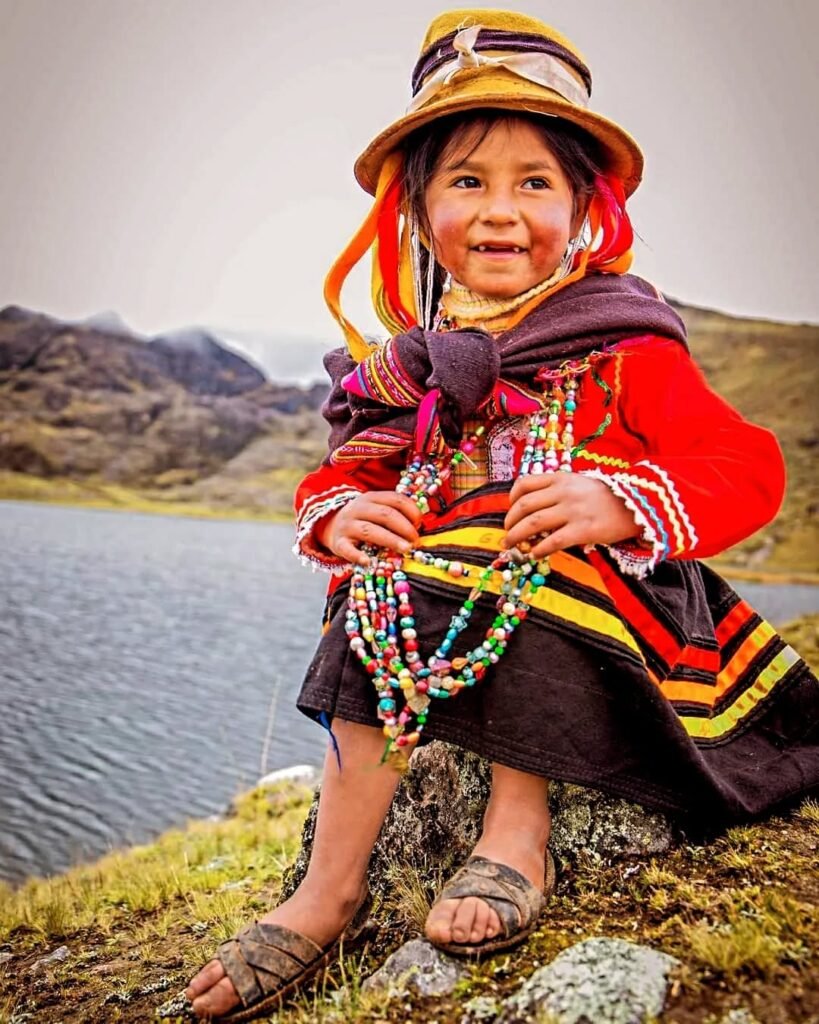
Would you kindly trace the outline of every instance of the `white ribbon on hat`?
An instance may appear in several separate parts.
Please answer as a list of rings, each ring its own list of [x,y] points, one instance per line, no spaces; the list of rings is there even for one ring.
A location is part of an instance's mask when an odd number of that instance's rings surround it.
[[[453,45],[458,57],[445,63],[430,76],[408,106],[407,113],[411,113],[424,106],[461,71],[489,67],[501,67],[521,77],[550,89],[577,106],[587,108],[590,98],[588,92],[573,76],[559,59],[545,53],[515,52],[492,57],[475,52],[474,48],[481,26],[477,25],[462,30],[454,36]]]

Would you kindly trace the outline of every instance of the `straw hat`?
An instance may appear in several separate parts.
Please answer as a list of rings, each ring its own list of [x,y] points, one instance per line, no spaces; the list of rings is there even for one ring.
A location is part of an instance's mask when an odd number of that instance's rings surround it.
[[[384,130],[371,143],[355,163],[355,177],[367,192],[375,194],[382,166],[391,152],[414,130],[442,116],[478,108],[526,111],[556,116],[580,125],[599,142],[606,162],[605,170],[621,180],[628,196],[637,188],[642,176],[643,156],[635,140],[619,125],[588,109],[592,77],[582,56],[566,37],[537,19],[513,12],[489,9],[462,9],[447,12],[434,19],[426,33],[412,78],[413,98],[406,114]]]

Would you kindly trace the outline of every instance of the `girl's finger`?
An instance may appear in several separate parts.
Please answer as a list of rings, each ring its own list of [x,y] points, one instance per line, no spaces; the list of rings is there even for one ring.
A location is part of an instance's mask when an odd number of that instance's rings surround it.
[[[338,557],[352,564],[361,565],[368,565],[370,562],[370,558],[367,554],[360,550],[354,541],[348,537],[341,537],[335,544],[333,551]]]
[[[526,517],[540,510],[553,507],[560,503],[560,494],[556,489],[548,488],[534,488],[520,495],[511,506],[505,518],[504,523],[506,529],[510,529]]]
[[[572,528],[569,524],[553,532],[533,546],[531,556],[537,559],[544,558],[554,553],[577,545],[581,542]]]
[[[517,522],[512,528],[507,530],[504,540],[504,547],[509,548],[538,535],[560,529],[566,524],[567,518],[565,514],[558,506],[554,508],[541,509]]]
[[[377,524],[367,521],[356,521],[347,531],[347,536],[355,541],[378,548],[384,548],[401,553],[405,553],[411,549],[412,544],[410,539]]]
[[[524,495],[534,492],[561,489],[564,474],[556,473],[549,473],[545,474],[531,474],[519,477],[515,481],[510,491],[510,504],[514,504]]]
[[[391,491],[389,492],[374,492],[368,495],[368,504],[377,507],[389,506],[403,514],[412,523],[417,524],[420,520],[422,515],[416,503],[405,495]]]
[[[376,526],[380,526],[413,543],[417,541],[418,535],[414,522],[406,517],[402,510],[377,504],[369,506],[364,506],[357,511],[355,522],[369,522]]]

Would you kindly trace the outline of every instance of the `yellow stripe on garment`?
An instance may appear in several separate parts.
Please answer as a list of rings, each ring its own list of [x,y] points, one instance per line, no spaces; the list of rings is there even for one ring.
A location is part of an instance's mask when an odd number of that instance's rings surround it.
[[[610,638],[622,644],[642,657],[639,647],[623,623],[618,617],[575,598],[560,593],[545,585],[527,598],[527,603],[533,608],[573,623],[584,629]],[[422,577],[456,585],[468,591],[479,578],[483,568],[463,561],[464,568],[469,571],[469,576],[454,578],[444,570],[405,559],[403,568],[411,577]],[[485,588],[486,592],[501,595],[502,580],[499,572],[495,572]]]
[[[419,548],[456,547],[489,551],[500,551],[505,532],[503,529],[490,527],[462,527],[421,537],[417,543]],[[576,582],[605,596],[610,595],[598,571],[586,562],[562,551],[549,556],[550,567],[556,572]]]
[[[731,689],[750,663],[776,635],[774,628],[764,620],[753,631],[742,643],[728,663],[720,672],[717,678],[716,695],[718,699]]]
[[[738,697],[736,701],[722,713],[713,718],[701,718],[681,716],[680,721],[687,732],[693,739],[714,739],[721,738],[738,726],[742,721],[774,688],[789,670],[799,659],[795,651],[787,646],[769,664],[760,674],[753,686]]]

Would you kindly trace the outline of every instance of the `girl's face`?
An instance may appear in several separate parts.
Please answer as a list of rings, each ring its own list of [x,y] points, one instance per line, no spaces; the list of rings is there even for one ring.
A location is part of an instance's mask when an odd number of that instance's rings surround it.
[[[533,125],[511,118],[497,123],[475,149],[468,137],[442,155],[425,191],[425,204],[436,258],[454,279],[477,294],[490,298],[508,298],[521,294],[549,277],[555,271],[567,246],[582,222],[583,212],[575,213],[572,189],[556,157]]]

